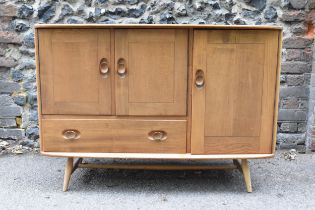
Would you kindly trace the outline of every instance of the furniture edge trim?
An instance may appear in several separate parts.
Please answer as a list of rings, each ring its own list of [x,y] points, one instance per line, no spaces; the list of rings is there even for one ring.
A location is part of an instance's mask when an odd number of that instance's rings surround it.
[[[274,121],[273,134],[272,153],[274,153],[276,148],[277,136],[277,131],[278,127],[277,122],[278,124],[278,118],[280,95],[280,82],[281,68],[282,50],[282,44],[283,34],[281,30],[278,35],[278,54],[277,63],[276,82],[275,95],[274,114]]]
[[[252,159],[271,158],[275,156],[275,154],[274,153],[270,154],[222,154],[200,155],[193,155],[189,153],[183,154],[171,154],[149,153],[90,153],[68,152],[47,152],[41,151],[40,153],[43,155],[47,156],[56,157],[67,157],[90,158],[112,158],[135,159],[181,159],[183,160],[187,159],[194,160],[227,159]]]
[[[207,29],[255,29],[253,30],[260,29],[261,29],[283,30],[283,26],[268,25],[222,25],[192,24],[35,24],[34,27],[35,29],[42,28],[186,28]]]
[[[39,29],[35,28],[34,32],[34,36],[35,54],[35,64],[36,66],[35,71],[36,75],[36,80],[37,92],[36,90],[37,96],[37,107],[38,115],[37,113],[38,119],[39,134],[42,138],[42,128],[41,130],[42,124],[42,107],[41,90],[40,71],[40,65],[39,46],[39,35],[38,30]],[[44,148],[43,143],[44,145],[44,141],[40,138],[40,147],[41,149]]]

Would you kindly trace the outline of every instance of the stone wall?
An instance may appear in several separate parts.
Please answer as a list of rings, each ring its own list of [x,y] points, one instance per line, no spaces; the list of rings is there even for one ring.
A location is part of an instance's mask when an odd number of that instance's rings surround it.
[[[305,147],[307,121],[309,106],[309,89],[311,73],[313,32],[313,10],[315,6],[315,1],[297,0],[193,0],[186,1],[158,0],[74,0],[65,1],[18,0],[0,0],[0,147],[3,154],[7,151],[17,153],[38,148],[37,105],[35,78],[34,44],[33,39],[34,34],[32,26],[36,23],[101,23],[105,24],[114,23],[123,23],[152,24],[156,23],[169,24],[181,23],[208,24],[221,24],[228,25],[235,24],[260,25],[264,24],[271,25],[281,25],[284,29],[283,52],[279,117],[278,128],[278,145],[282,148],[297,148],[303,151]]]

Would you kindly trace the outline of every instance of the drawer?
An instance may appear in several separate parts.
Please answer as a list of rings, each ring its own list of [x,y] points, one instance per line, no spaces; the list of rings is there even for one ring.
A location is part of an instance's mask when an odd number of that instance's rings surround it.
[[[186,153],[186,120],[158,120],[102,119],[43,119],[41,123],[41,128],[42,150],[46,152],[78,152],[91,153],[95,152],[100,153],[181,153]]]

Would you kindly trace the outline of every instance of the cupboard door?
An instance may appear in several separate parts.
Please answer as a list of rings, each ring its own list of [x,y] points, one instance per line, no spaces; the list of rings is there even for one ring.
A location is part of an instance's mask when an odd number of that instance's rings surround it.
[[[40,77],[40,83],[42,103],[42,114],[80,114],[103,115],[111,115],[111,77],[109,73],[110,67],[110,30],[64,29],[40,29],[38,33],[39,41]]]
[[[196,154],[235,154],[272,153],[272,145],[273,137],[275,97],[277,70],[278,36],[278,31],[267,31],[241,30],[237,31],[231,30],[196,30],[194,33],[193,80],[195,84],[192,90],[192,122],[191,153]]]
[[[115,77],[116,107],[116,115],[136,115],[143,116],[174,115],[172,116],[186,115],[187,76],[188,30],[160,29],[119,29],[115,31],[115,65],[116,73]]]

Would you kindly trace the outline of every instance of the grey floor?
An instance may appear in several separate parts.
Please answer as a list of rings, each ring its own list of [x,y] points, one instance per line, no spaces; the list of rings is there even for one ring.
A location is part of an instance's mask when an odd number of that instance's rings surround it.
[[[299,154],[295,160],[291,161],[285,160],[282,155],[282,151],[278,151],[276,159],[250,160],[253,188],[253,193],[246,193],[242,177],[238,171],[206,171],[202,172],[196,171],[153,171],[131,170],[79,169],[73,174],[70,184],[70,189],[67,193],[62,192],[63,174],[65,159],[45,157],[35,154],[15,156],[9,155],[0,156],[0,209],[107,209],[219,209],[315,209],[315,154]]]

